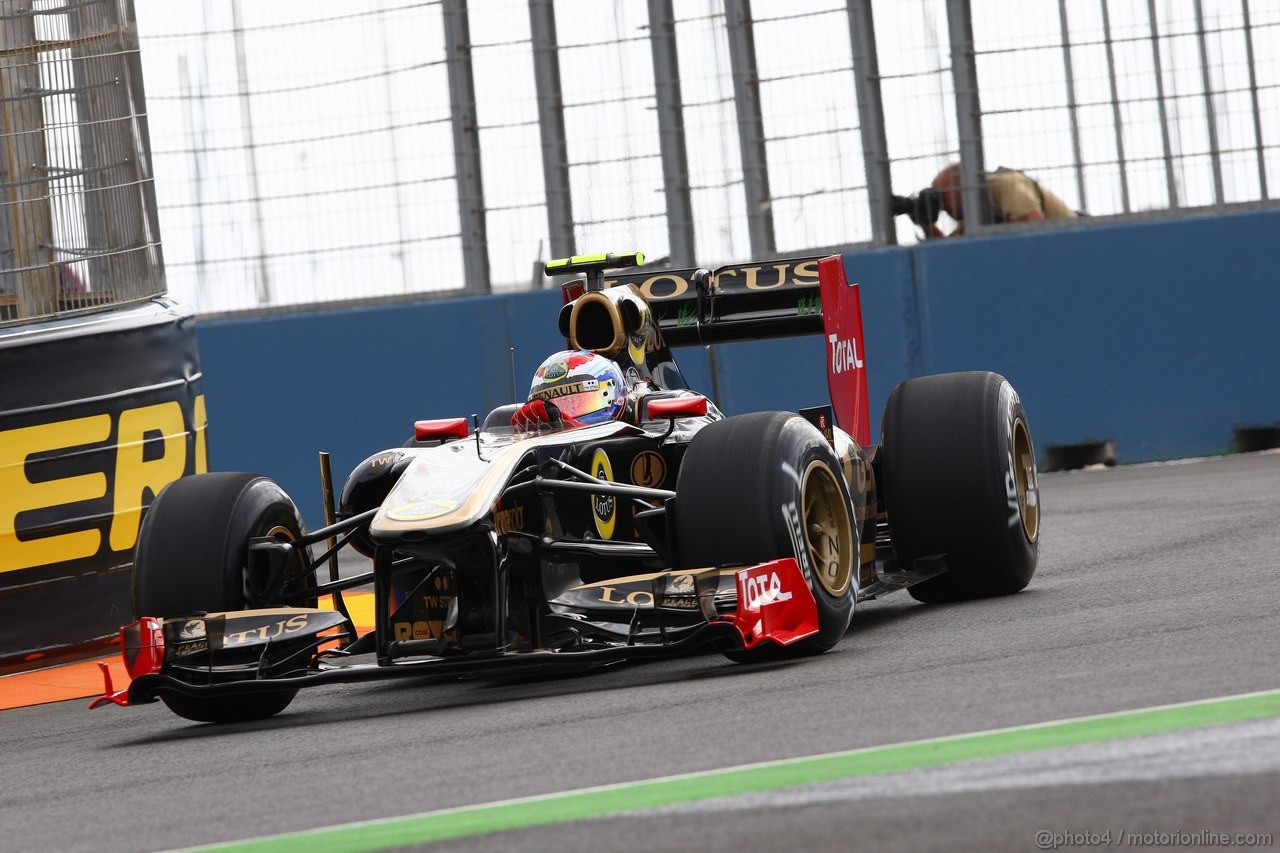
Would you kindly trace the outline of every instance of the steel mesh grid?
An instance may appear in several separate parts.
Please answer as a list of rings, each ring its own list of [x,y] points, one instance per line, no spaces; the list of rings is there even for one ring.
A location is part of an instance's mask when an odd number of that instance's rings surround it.
[[[173,292],[203,312],[395,296],[460,285],[460,245],[440,2],[390,3],[357,13],[338,3],[241,4],[204,0],[197,16],[141,3],[149,79],[165,81],[151,93],[159,194],[166,221],[169,277]]]
[[[0,3],[0,143],[5,154],[0,163],[0,322],[5,325],[136,301],[165,292],[158,223],[153,196],[142,84],[128,7],[104,0],[23,3],[6,0]]]
[[[1117,214],[1151,218],[1177,208],[1215,208],[1274,199],[1279,126],[1275,106],[1279,4],[1266,0],[1022,0],[1016,3],[993,0],[974,5],[975,51],[981,99],[985,169],[1006,166],[1026,171],[1076,209],[1095,216]]]

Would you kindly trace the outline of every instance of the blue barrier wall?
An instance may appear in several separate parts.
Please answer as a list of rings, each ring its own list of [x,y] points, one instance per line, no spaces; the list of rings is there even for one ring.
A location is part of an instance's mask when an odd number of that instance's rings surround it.
[[[1233,424],[1274,423],[1280,418],[1280,340],[1280,209],[1173,221],[1137,223],[934,243],[916,249],[916,278],[924,310],[923,369],[930,373],[982,368],[1004,373],[1021,393],[1038,447],[1092,439],[1116,439],[1120,460],[1128,462],[1209,454],[1227,448]]]
[[[847,276],[862,286],[873,434],[890,388],[910,375],[987,368],[1007,375],[1024,399],[1038,447],[1097,439],[1117,440],[1121,462],[1217,453],[1228,446],[1233,425],[1280,420],[1280,347],[1273,328],[1280,320],[1280,275],[1277,271],[1280,209],[1217,216],[969,238],[845,255]],[[516,396],[522,397],[537,363],[564,344],[556,330],[559,292],[545,291],[264,318],[203,322],[198,329],[210,423],[210,453],[215,469],[257,471],[276,478],[295,497],[313,526],[321,521],[316,450],[329,449],[338,481],[367,454],[405,441],[416,418],[482,414],[513,397],[508,348],[516,348]],[[826,401],[824,346],[817,337],[717,346],[717,384],[713,383],[706,351],[684,348],[677,355],[691,385],[709,392],[718,384],[720,406],[729,414],[766,409],[793,409]]]

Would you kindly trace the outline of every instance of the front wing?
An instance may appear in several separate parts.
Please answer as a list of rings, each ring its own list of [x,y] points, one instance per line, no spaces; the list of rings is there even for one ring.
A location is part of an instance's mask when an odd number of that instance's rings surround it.
[[[197,698],[270,692],[316,685],[430,675],[480,674],[515,670],[532,672],[590,668],[623,661],[678,655],[713,642],[727,648],[752,649],[766,643],[788,646],[818,632],[817,602],[795,558],[783,558],[736,570],[737,606],[731,613],[718,614],[713,604],[714,584],[702,580],[719,572],[693,573],[694,583],[674,587],[670,575],[655,582],[655,607],[660,611],[702,612],[706,622],[672,640],[663,635],[659,642],[622,642],[588,647],[512,652],[494,648],[451,657],[433,657],[382,664],[334,664],[344,651],[323,649],[348,636],[340,633],[343,619],[330,611],[299,608],[248,611],[164,620],[146,616],[120,630],[123,652],[131,683],[116,691],[106,665],[101,663],[106,689],[89,707],[112,703],[122,706],[150,703],[166,692]]]

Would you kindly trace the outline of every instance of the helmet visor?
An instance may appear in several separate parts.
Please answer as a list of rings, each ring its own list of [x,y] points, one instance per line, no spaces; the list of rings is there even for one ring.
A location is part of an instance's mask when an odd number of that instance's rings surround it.
[[[619,404],[617,391],[612,381],[598,382],[591,378],[581,381],[571,381],[558,386],[553,386],[534,392],[530,397],[553,403],[564,415],[578,420],[604,410],[610,415]]]

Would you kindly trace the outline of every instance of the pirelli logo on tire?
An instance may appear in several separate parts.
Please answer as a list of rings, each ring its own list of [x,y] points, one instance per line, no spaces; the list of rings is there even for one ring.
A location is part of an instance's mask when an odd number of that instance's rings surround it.
[[[810,556],[806,542],[804,526],[798,507],[794,502],[785,503],[781,510],[788,535],[790,539],[797,563],[806,581],[811,583],[813,575]]]

